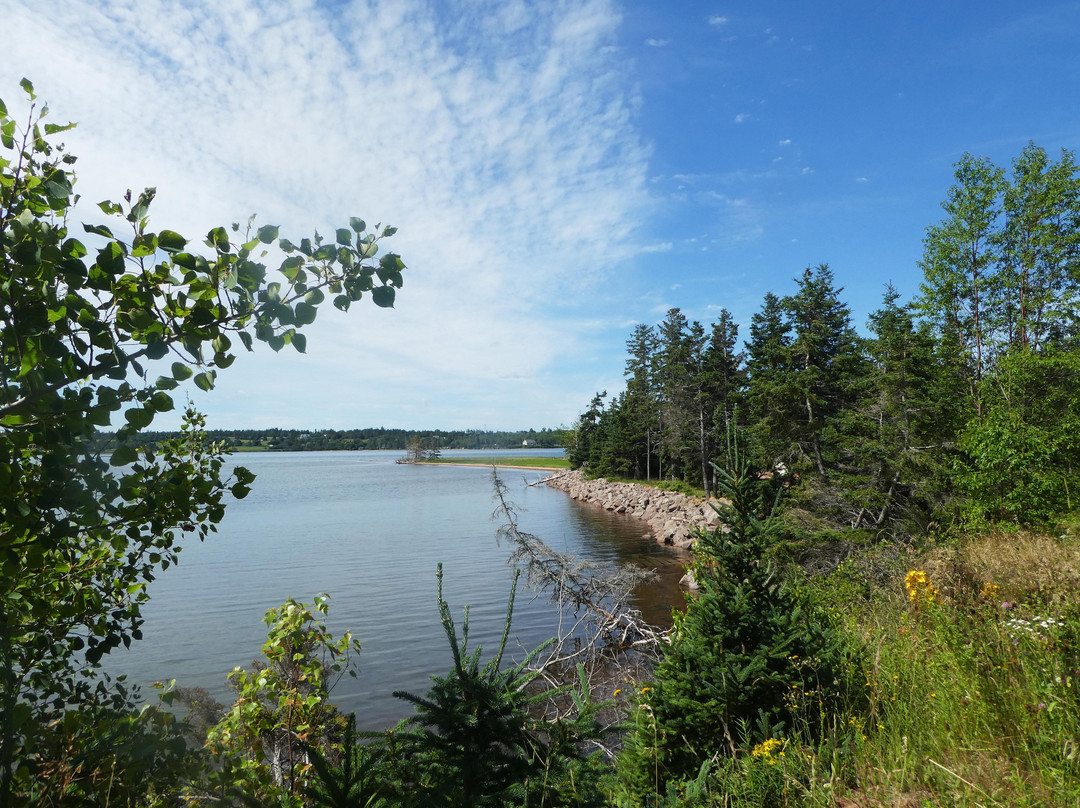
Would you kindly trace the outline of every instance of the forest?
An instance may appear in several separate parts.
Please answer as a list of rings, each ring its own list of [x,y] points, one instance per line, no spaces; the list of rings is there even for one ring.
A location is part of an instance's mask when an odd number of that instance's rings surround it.
[[[729,313],[707,330],[673,309],[658,327],[638,326],[630,338],[626,389],[610,400],[598,394],[574,431],[569,456],[588,473],[678,483],[716,495],[717,524],[700,532],[690,568],[699,587],[663,633],[619,605],[637,575],[581,564],[517,528],[512,504],[495,481],[505,538],[525,581],[565,605],[569,625],[592,626],[511,658],[512,594],[499,646],[486,652],[470,644],[467,608],[459,622],[435,585],[449,665],[424,694],[398,692],[414,713],[381,733],[362,733],[332,702],[333,683],[363,662],[359,638],[328,630],[329,597],[271,607],[260,661],[230,673],[231,705],[162,682],[152,703],[100,668],[103,655],[142,639],[143,612],[156,578],[177,562],[184,543],[211,539],[231,499],[247,496],[255,475],[227,460],[194,407],[183,408],[181,431],[158,441],[142,440],[185,383],[206,391],[254,341],[302,352],[320,306],[390,308],[404,284],[405,263],[383,247],[397,230],[352,217],[332,237],[285,238],[276,225],[216,226],[199,242],[149,224],[154,189],[98,204],[105,221],[74,227],[74,159],[56,139],[74,126],[48,123],[30,81],[22,81],[29,117],[16,122],[0,101],[0,740],[0,808],[11,806],[653,806],[875,807],[1080,805],[1080,517],[1075,508],[1080,370],[1076,297],[1080,278],[1080,179],[1074,155],[1027,147],[1007,171],[973,155],[959,161],[941,221],[926,230],[923,288],[909,305],[891,288],[860,337],[828,267],[807,268],[786,296],[767,295],[743,347]]]
[[[1055,163],[1042,148],[1030,144],[1013,163],[1011,174],[970,154],[958,163],[942,221],[927,228],[922,261],[924,284],[909,303],[889,284],[861,335],[827,264],[805,269],[784,296],[766,294],[741,344],[738,326],[725,308],[708,329],[673,307],[659,325],[637,324],[627,341],[626,388],[612,396],[599,392],[579,420],[569,458],[591,475],[643,480],[678,480],[707,491],[716,491],[709,462],[719,456],[731,429],[746,437],[748,456],[757,468],[787,479],[807,529],[904,537],[924,534],[930,525],[1042,524],[1071,509],[1080,452],[1080,344],[1077,216],[1080,188],[1074,156],[1065,151]]]

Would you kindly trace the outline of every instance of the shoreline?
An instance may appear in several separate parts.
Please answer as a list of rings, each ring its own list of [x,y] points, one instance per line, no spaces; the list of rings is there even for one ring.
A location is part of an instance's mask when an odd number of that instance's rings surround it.
[[[586,479],[581,470],[562,471],[541,480],[549,486],[565,492],[573,499],[635,518],[643,522],[658,543],[684,550],[692,550],[696,540],[696,533],[701,528],[709,528],[718,524],[719,516],[705,499],[658,489],[652,486],[636,483],[611,482],[604,478]]]

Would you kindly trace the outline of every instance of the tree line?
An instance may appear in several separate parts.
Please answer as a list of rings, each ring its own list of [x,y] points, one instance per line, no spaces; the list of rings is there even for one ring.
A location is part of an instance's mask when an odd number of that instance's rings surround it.
[[[890,283],[861,336],[827,264],[805,269],[787,295],[766,294],[741,345],[738,326],[727,309],[707,328],[673,307],[658,325],[637,324],[627,341],[626,388],[612,397],[598,392],[577,423],[569,458],[595,476],[677,480],[715,492],[709,465],[733,427],[746,436],[748,455],[757,467],[799,482],[792,504],[806,506],[819,527],[911,531],[955,519],[1038,523],[1071,508],[1080,453],[1080,351],[1077,316],[1080,285],[1080,181],[1074,154],[1064,150],[1056,161],[1032,143],[1004,170],[983,157],[965,156],[956,166],[954,182],[943,205],[945,217],[925,231],[920,292],[907,303]]]
[[[226,450],[307,451],[351,450],[406,450],[414,440],[422,440],[427,447],[445,449],[555,448],[563,447],[571,436],[571,430],[555,428],[495,431],[483,430],[411,430],[374,427],[359,429],[325,429],[311,430],[272,428],[231,430],[211,429],[206,431],[207,439],[224,445]],[[136,435],[100,433],[96,436],[95,449],[108,450],[116,446],[158,445],[177,436],[174,432],[143,430]]]

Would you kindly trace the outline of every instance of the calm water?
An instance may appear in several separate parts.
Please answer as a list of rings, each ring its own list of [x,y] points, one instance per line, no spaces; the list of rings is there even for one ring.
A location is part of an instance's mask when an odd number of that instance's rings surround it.
[[[329,626],[336,635],[349,628],[362,643],[358,679],[342,678],[332,696],[344,710],[355,710],[362,728],[381,729],[409,713],[408,705],[391,697],[394,690],[426,693],[432,673],[445,674],[452,662],[436,609],[435,565],[444,563],[444,593],[459,625],[463,606],[470,605],[470,642],[493,650],[501,631],[513,571],[506,563],[510,547],[496,543],[490,468],[396,465],[403,452],[386,452],[271,453],[238,455],[235,460],[259,475],[248,498],[232,503],[216,537],[185,545],[179,565],[166,571],[151,586],[143,640],[108,659],[108,669],[140,683],[175,678],[180,686],[203,687],[223,701],[230,700],[225,674],[258,658],[265,638],[264,612],[291,597],[307,602],[320,591],[331,594]],[[671,606],[683,600],[677,584],[684,560],[649,539],[640,523],[574,502],[562,492],[524,485],[548,472],[501,469],[500,473],[519,509],[519,528],[537,535],[555,549],[597,560],[634,564],[659,571],[661,579],[636,594],[635,606],[654,622],[668,622]],[[519,586],[511,646],[520,656],[556,631],[556,613],[545,597],[538,598]]]

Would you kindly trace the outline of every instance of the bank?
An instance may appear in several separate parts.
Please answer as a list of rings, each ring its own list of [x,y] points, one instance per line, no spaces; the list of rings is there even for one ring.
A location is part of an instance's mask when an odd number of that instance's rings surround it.
[[[667,546],[688,550],[695,544],[697,528],[715,526],[719,520],[718,515],[705,499],[659,489],[650,485],[610,481],[604,478],[587,479],[581,469],[551,474],[542,481],[550,487],[563,491],[576,501],[601,507],[608,511],[627,515],[645,523],[656,541]]]

